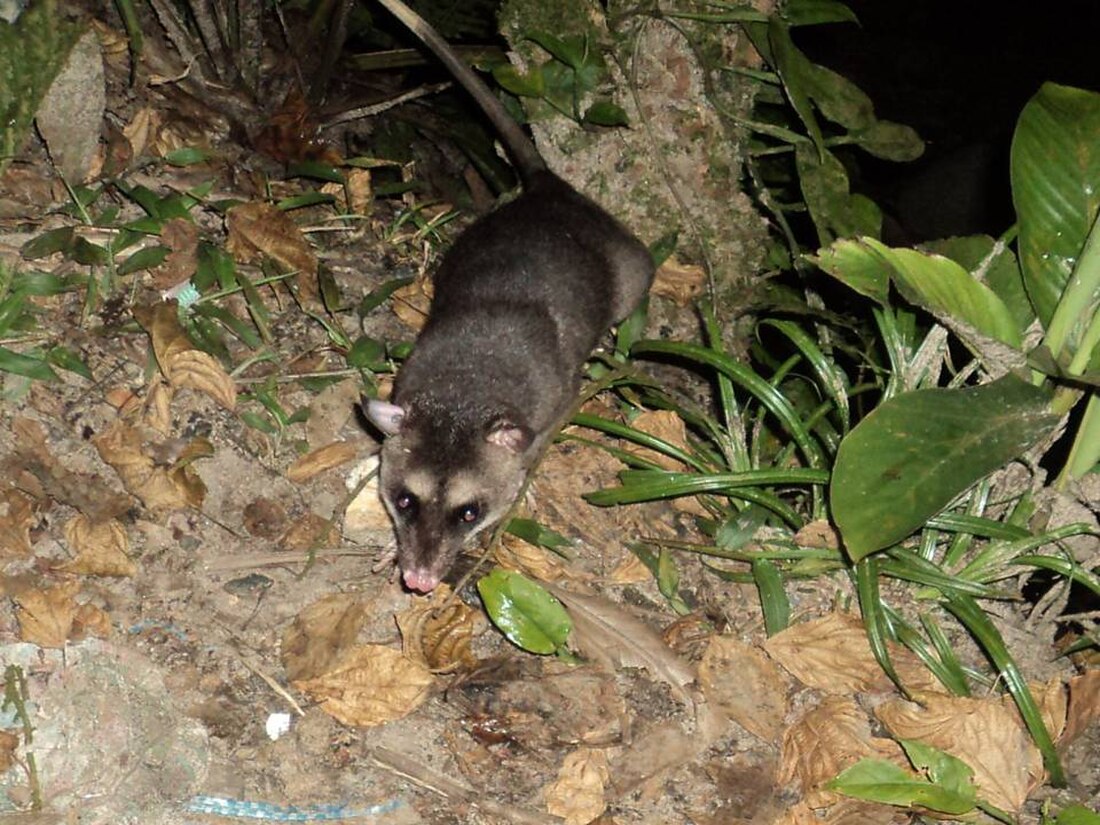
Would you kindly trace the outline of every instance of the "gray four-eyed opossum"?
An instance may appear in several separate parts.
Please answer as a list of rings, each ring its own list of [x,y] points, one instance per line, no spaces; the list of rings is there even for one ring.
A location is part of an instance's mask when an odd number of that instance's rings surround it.
[[[366,416],[387,436],[381,452],[381,495],[396,527],[399,563],[406,586],[422,593],[434,589],[468,539],[499,521],[516,497],[530,468],[578,393],[580,367],[611,324],[627,316],[645,296],[653,276],[652,260],[645,246],[601,208],[548,170],[538,151],[489,90],[426,22],[397,0],[379,0],[432,50],[490,118],[518,169],[524,193],[466,229],[445,255],[434,277],[434,293],[428,320],[398,375],[390,402],[368,400]]]

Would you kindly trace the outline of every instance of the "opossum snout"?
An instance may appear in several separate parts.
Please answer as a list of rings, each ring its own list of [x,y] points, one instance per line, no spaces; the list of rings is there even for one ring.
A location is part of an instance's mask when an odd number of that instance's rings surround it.
[[[412,568],[403,570],[402,575],[404,583],[408,589],[424,594],[431,592],[440,582],[439,576],[426,568]]]

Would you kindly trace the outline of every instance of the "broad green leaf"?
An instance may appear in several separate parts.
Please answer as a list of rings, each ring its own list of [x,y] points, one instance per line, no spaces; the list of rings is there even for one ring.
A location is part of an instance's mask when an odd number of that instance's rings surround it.
[[[582,118],[582,122],[598,126],[613,127],[624,127],[629,126],[629,120],[624,109],[613,102],[604,100],[593,103],[585,112]]]
[[[166,259],[170,250],[166,247],[158,245],[140,249],[130,256],[118,266],[117,271],[118,276],[125,276],[141,270],[148,269],[158,266]]]
[[[811,64],[806,73],[806,91],[825,118],[850,130],[868,130],[875,124],[874,109],[871,99],[854,83],[842,75],[818,64]]]
[[[535,66],[525,74],[521,74],[511,63],[503,63],[493,67],[492,74],[497,84],[510,93],[522,97],[542,97],[545,91],[544,77],[540,66]]]
[[[46,359],[48,363],[59,368],[75,373],[91,381],[93,377],[89,368],[76,352],[69,348],[62,346],[54,346],[46,352]]]
[[[916,740],[903,739],[899,740],[911,763],[920,770],[924,770],[933,782],[964,797],[969,796],[973,803],[976,794],[972,779],[974,772],[966,763],[952,755],[932,746]]]
[[[550,654],[562,649],[572,628],[571,620],[561,603],[541,586],[517,573],[497,568],[478,581],[478,589],[490,619],[509,640],[521,648],[533,653]]]
[[[1011,174],[1013,197],[1019,225],[1018,245],[1026,288],[1043,326],[1049,324],[1100,206],[1100,93],[1046,83],[1025,107],[1018,122],[1011,149]]]
[[[1054,821],[1058,825],[1100,825],[1100,814],[1082,805],[1070,805],[1059,812]]]
[[[984,264],[984,281],[1005,305],[1020,330],[1025,330],[1036,317],[1025,289],[1019,264],[1013,251],[1007,246],[1002,246],[996,256],[987,262],[995,247],[994,239],[986,235],[972,235],[938,240],[922,244],[921,248],[926,251],[949,258],[973,274]]]
[[[318,161],[300,161],[288,165],[288,177],[303,177],[322,180],[328,182],[343,184],[347,181],[345,175],[338,169],[331,165]]]
[[[888,301],[891,268],[879,255],[859,241],[852,239],[842,239],[819,251],[814,261],[824,271],[860,294],[872,299],[882,305],[886,305]]]
[[[70,225],[53,229],[39,235],[24,244],[21,250],[22,257],[27,260],[32,260],[46,257],[57,252],[63,252],[67,253],[71,251],[75,238],[75,228]]]
[[[830,150],[824,149],[819,153],[809,144],[804,142],[796,145],[795,156],[801,190],[822,244],[830,243],[835,237],[851,237],[861,235],[879,235],[881,227],[881,212],[873,201],[861,195],[850,194],[848,174],[842,163]]]
[[[852,132],[851,137],[869,154],[882,159],[898,162],[907,162],[915,160],[923,155],[925,144],[916,131],[909,126],[885,120],[877,120],[864,128]]]
[[[1008,309],[991,289],[980,282],[958,264],[948,258],[923,253],[912,249],[888,247],[872,239],[863,239],[866,244],[881,255],[893,267],[896,285],[907,300],[936,314],[944,314],[964,322],[984,334],[1015,348],[1021,347],[1022,333]]]
[[[920,806],[939,812],[958,815],[969,812],[975,807],[976,795],[972,788],[970,794],[963,794],[932,783],[922,777],[885,760],[878,760],[865,758],[843,772],[825,786],[829,789],[861,799],[906,807]]]
[[[566,38],[562,38],[547,32],[530,32],[526,38],[536,43],[553,57],[578,71],[586,60],[586,51],[584,39],[576,36]]]
[[[356,340],[347,354],[346,359],[349,366],[372,371],[376,371],[385,364],[386,356],[384,343],[370,336],[363,335]]]
[[[791,39],[788,27],[778,16],[771,16],[767,27],[768,41],[772,58],[767,61],[773,64],[782,81],[785,92],[792,106],[805,127],[816,150],[821,154],[825,151],[823,135],[814,113],[810,97],[815,66],[795,45]]]
[[[783,7],[781,13],[791,26],[810,25],[839,22],[848,22],[859,23],[858,19],[854,12],[843,3],[838,0],[789,0]]]
[[[52,380],[58,377],[41,356],[33,357],[14,352],[6,347],[0,346],[0,371],[8,372],[35,380]]]
[[[851,557],[856,560],[903,540],[979,479],[1019,455],[1054,428],[1059,418],[1049,412],[1049,394],[1009,374],[996,381],[976,388],[920,390],[895,396],[873,411],[844,438],[839,447],[830,486],[832,513]]]
[[[573,543],[570,539],[532,519],[522,518],[513,518],[509,522],[505,531],[533,545],[556,551],[561,548],[571,547]]]

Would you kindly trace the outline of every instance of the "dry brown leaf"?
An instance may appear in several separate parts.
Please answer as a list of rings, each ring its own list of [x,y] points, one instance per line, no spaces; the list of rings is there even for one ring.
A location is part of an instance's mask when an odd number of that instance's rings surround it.
[[[727,716],[764,741],[777,744],[781,737],[788,704],[786,679],[778,667],[757,648],[743,643],[729,636],[713,636],[698,666],[700,684],[708,701],[718,706]]]
[[[60,565],[58,569],[71,573],[99,576],[130,577],[136,573],[136,566],[129,557],[129,541],[125,530],[119,522],[112,520],[105,522],[93,522],[84,515],[77,515],[65,524],[64,533],[66,540],[77,555],[75,559]]]
[[[189,280],[194,274],[198,265],[198,249],[199,231],[197,226],[190,220],[181,217],[171,219],[164,224],[161,234],[161,241],[170,251],[165,260],[152,271],[153,287],[159,291],[167,290]]]
[[[284,633],[281,649],[284,668],[290,681],[316,678],[322,675],[351,650],[366,619],[366,606],[355,594],[336,593],[324,596],[300,612]]]
[[[426,273],[422,272],[417,276],[413,282],[396,290],[393,294],[391,304],[392,310],[399,320],[414,331],[420,331],[426,321],[433,293],[432,284]]]
[[[1067,708],[1068,700],[1066,686],[1059,677],[1052,677],[1046,684],[1030,682],[1029,687],[1038,705],[1043,721],[1053,740],[1058,743],[1064,733],[1067,720]],[[1018,707],[1010,695],[1005,694],[1000,698],[1006,709],[1019,715]],[[1020,715],[1021,724],[1024,720]]]
[[[253,202],[234,207],[229,210],[227,217],[228,238],[226,248],[238,261],[246,263],[259,260],[261,256],[267,256],[286,269],[297,273],[295,280],[304,297],[314,297],[317,293],[318,261],[307,240],[299,228],[287,214],[269,203]]]
[[[34,500],[18,490],[9,489],[0,492],[0,558],[20,558],[29,555],[32,551],[30,531],[34,523]]]
[[[152,381],[144,401],[144,414],[142,419],[147,426],[166,437],[172,433],[172,423],[171,404],[175,391],[169,382],[165,380]]]
[[[822,786],[843,770],[863,758],[878,758],[893,755],[900,765],[904,760],[899,747],[890,740],[876,740],[871,736],[870,725],[865,713],[850,698],[826,695],[819,706],[809,710],[783,734],[781,761],[778,772],[779,783],[786,784],[796,780],[808,802],[816,807],[837,798],[830,793],[821,790]]]
[[[610,573],[608,577],[609,582],[618,585],[635,584],[652,580],[652,574],[639,557],[632,553],[623,558]]]
[[[442,584],[433,592],[430,600],[418,600],[408,609],[394,616],[402,637],[402,648],[406,657],[436,673],[446,673],[476,667],[478,661],[471,651],[471,645],[477,620],[481,613],[452,598],[449,585]]]
[[[226,409],[232,411],[236,409],[236,388],[234,382],[215,358],[207,353],[195,349],[179,321],[175,303],[160,302],[151,307],[136,307],[133,314],[146,330],[149,335],[157,361],[162,373],[172,386],[178,388],[184,387],[194,389],[210,397]]]
[[[286,529],[287,515],[284,507],[278,501],[264,497],[259,497],[245,506],[242,513],[243,526],[250,535],[262,538],[274,539]]]
[[[371,537],[392,532],[392,524],[388,513],[380,497],[377,469],[379,462],[378,455],[372,455],[355,467],[349,476],[347,482],[349,488],[353,491],[364,475],[371,476],[359,493],[349,504],[344,513],[344,530],[346,535],[356,541],[369,541]]]
[[[877,803],[845,798],[830,807],[823,821],[818,819],[817,825],[885,825],[892,822],[910,822],[914,820],[911,812],[903,808]]]
[[[308,550],[315,547],[337,545],[340,540],[340,534],[336,525],[329,520],[314,513],[309,513],[294,520],[289,529],[279,538],[279,545],[285,550]]]
[[[0,775],[6,773],[15,763],[15,752],[18,748],[20,743],[20,736],[15,732],[4,730],[0,730]]]
[[[130,145],[132,157],[139,157],[146,152],[146,148],[150,141],[150,136],[156,133],[159,123],[159,114],[150,107],[146,106],[137,111],[128,124],[123,127],[122,131]]]
[[[564,819],[566,825],[586,825],[606,810],[605,790],[609,780],[608,754],[603,750],[582,747],[566,756],[559,770],[557,780],[545,789],[545,799],[548,812]]]
[[[688,306],[702,293],[706,285],[706,274],[704,269],[697,265],[680,263],[675,257],[671,257],[657,270],[651,290],[652,294],[669,299],[681,306]]]
[[[558,556],[509,534],[504,534],[494,551],[494,558],[500,566],[508,570],[520,572],[541,581],[560,581],[564,579],[576,580],[567,566]]]
[[[187,468],[168,469],[156,466],[154,460],[146,454],[140,432],[120,422],[116,422],[112,427],[93,441],[103,461],[113,467],[118,474],[125,488],[151,510],[159,510],[201,506],[202,496],[196,497],[196,489],[188,484],[190,475],[186,472]]]
[[[765,642],[764,647],[768,654],[804,684],[832,694],[849,695],[854,692],[890,691],[894,687],[872,654],[862,623],[853,615],[840,613],[832,613],[824,617],[788,627]],[[900,679],[912,691],[939,692],[943,687],[909,650],[898,645],[889,644],[892,661]]]
[[[813,809],[805,800],[801,800],[783,809],[779,817],[771,821],[768,825],[821,825],[821,820]]]
[[[1071,742],[1100,717],[1100,669],[1093,669],[1070,679],[1068,685],[1068,703],[1066,723],[1063,735],[1063,742]]]
[[[358,448],[356,444],[346,441],[337,441],[318,448],[300,457],[292,463],[286,472],[287,478],[294,483],[302,483],[328,470],[341,465],[355,458]]]
[[[75,642],[90,636],[105,639],[110,637],[112,628],[109,615],[101,609],[89,603],[79,605],[74,615],[71,637]]]
[[[371,213],[373,205],[373,190],[371,170],[355,168],[345,172],[345,184],[327,183],[321,187],[322,193],[333,196],[336,200],[337,204],[349,212],[358,215],[365,216]]]
[[[794,541],[798,546],[803,547],[829,549],[840,549],[840,537],[834,526],[826,520],[820,519],[808,523],[798,530],[794,537]]]
[[[682,418],[672,411],[661,410],[657,411],[646,411],[630,421],[633,428],[664,441],[676,447],[687,450],[688,446],[685,423]],[[627,443],[624,449],[631,454],[656,464],[664,470],[685,470],[685,465],[680,461],[655,450],[637,444]]]
[[[45,590],[28,590],[15,597],[21,640],[47,648],[62,648],[71,633],[77,606],[74,599],[80,588],[79,581],[70,581]]]
[[[1044,778],[1042,758],[1016,713],[1008,708],[996,697],[977,699],[939,695],[923,695],[924,706],[898,699],[886,702],[876,709],[876,714],[895,738],[916,739],[950,753],[968,764],[975,772],[975,782],[983,799],[1004,810],[1018,812],[1031,792]]]
[[[345,725],[372,726],[403,718],[426,701],[433,679],[429,670],[390,648],[379,645],[366,645],[354,649],[331,670],[316,678],[294,681],[294,686],[319,701],[323,710]]]

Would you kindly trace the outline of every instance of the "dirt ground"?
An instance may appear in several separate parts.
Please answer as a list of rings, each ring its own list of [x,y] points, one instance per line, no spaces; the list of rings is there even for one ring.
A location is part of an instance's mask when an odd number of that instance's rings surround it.
[[[552,448],[531,487],[524,514],[571,539],[564,557],[509,537],[496,560],[548,583],[573,616],[577,659],[523,653],[487,621],[473,582],[491,568],[472,551],[450,578],[463,586],[428,599],[405,591],[393,573],[391,530],[371,487],[354,495],[377,449],[355,409],[362,386],[321,326],[275,290],[262,296],[271,314],[271,359],[246,363],[231,376],[197,355],[157,304],[165,270],[122,277],[89,303],[84,289],[34,301],[39,340],[66,343],[88,364],[91,381],[67,371],[50,383],[5,375],[0,420],[0,649],[7,695],[0,716],[0,820],[41,823],[220,823],[240,820],[405,823],[864,823],[908,820],[906,809],[851,801],[824,784],[863,756],[905,763],[895,739],[925,734],[975,767],[984,798],[1030,822],[1046,801],[1100,805],[1100,670],[1055,656],[1050,626],[1035,627],[1011,604],[998,619],[1011,630],[1064,759],[1069,789],[1053,791],[1015,708],[994,692],[964,700],[947,697],[910,653],[894,651],[901,677],[923,704],[907,703],[877,668],[853,609],[852,583],[843,574],[788,584],[795,627],[767,640],[754,587],[722,580],[691,555],[680,558],[679,615],[626,545],[637,537],[696,538],[690,504],[597,509],[580,494],[613,483],[620,464],[600,450],[567,441]],[[382,239],[395,216],[383,207],[351,232],[317,232],[324,211],[293,214],[349,303],[394,277],[422,273],[433,252],[411,240]],[[59,254],[25,261],[23,244],[74,219],[48,207],[65,203],[38,146],[4,179],[0,260],[21,270],[106,276]],[[126,178],[161,194],[216,179],[211,199],[263,200],[255,182],[216,163],[183,171],[155,165]],[[262,388],[288,413],[308,407],[309,419],[261,432],[242,416],[264,414],[254,396]],[[383,306],[368,316],[370,335],[410,340],[414,333]],[[196,211],[201,236],[223,244],[227,231],[220,213]],[[361,333],[353,312],[335,318],[352,340]],[[142,215],[131,200],[115,198],[124,218]],[[294,379],[322,375],[335,379],[323,388]],[[94,227],[79,230],[94,243],[111,235]],[[176,256],[163,265],[177,274],[188,266]],[[977,669],[981,656],[955,639]],[[134,324],[130,306],[150,307]],[[136,118],[133,102],[116,109]],[[247,319],[242,302],[226,305]]]

